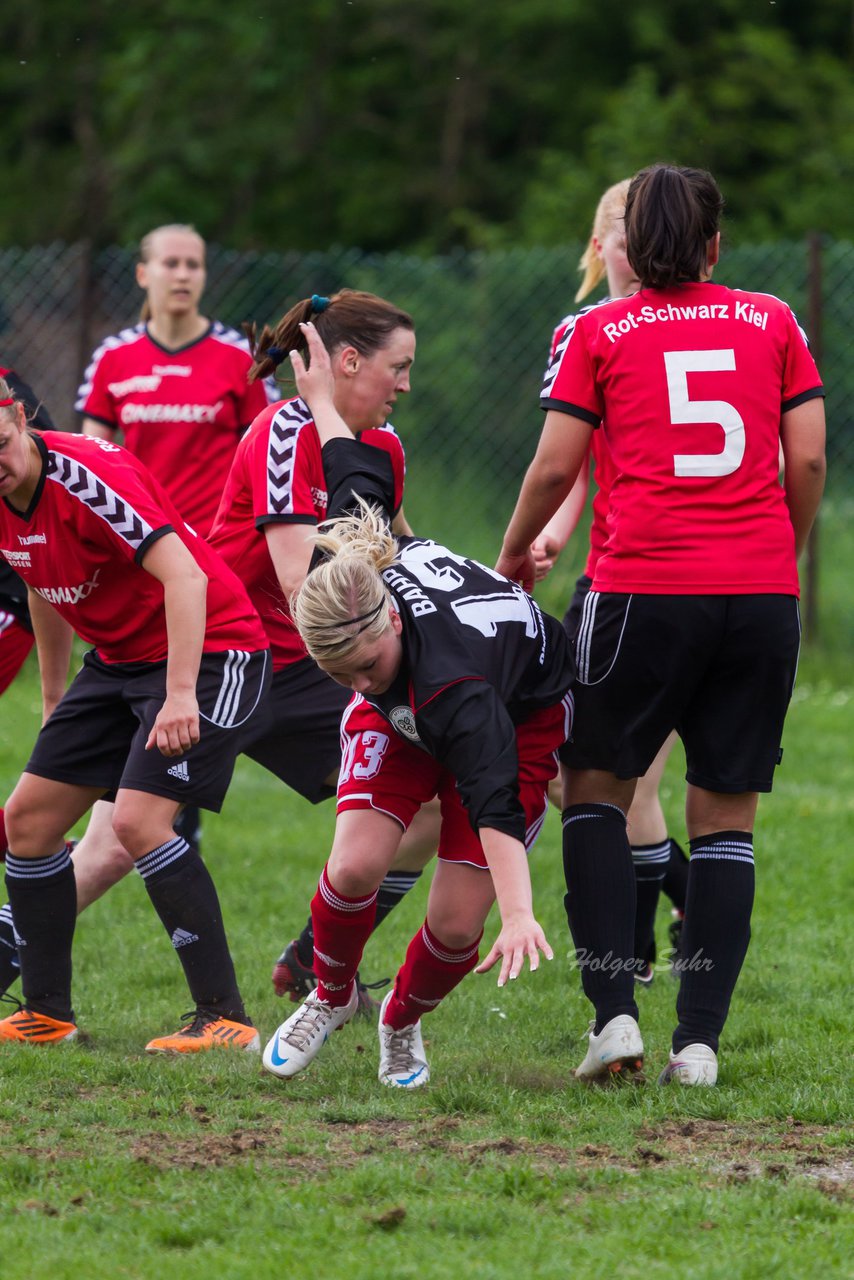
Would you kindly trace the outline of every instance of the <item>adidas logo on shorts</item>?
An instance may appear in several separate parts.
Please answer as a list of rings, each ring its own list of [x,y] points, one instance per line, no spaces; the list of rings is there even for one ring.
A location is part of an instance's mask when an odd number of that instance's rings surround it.
[[[198,935],[179,928],[172,933],[171,941],[174,948],[178,949],[182,947],[199,941]]]
[[[189,775],[187,763],[185,761],[181,761],[172,766],[167,769],[167,774],[185,782],[189,782]]]

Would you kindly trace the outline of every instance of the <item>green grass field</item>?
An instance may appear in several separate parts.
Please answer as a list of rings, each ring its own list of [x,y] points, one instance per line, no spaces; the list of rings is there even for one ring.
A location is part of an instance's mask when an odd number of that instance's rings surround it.
[[[664,970],[640,997],[650,1084],[591,1091],[570,1078],[582,1052],[589,1011],[567,957],[558,815],[552,814],[531,860],[540,916],[555,947],[556,961],[499,993],[492,977],[470,977],[425,1024],[433,1080],[414,1095],[391,1094],[376,1082],[375,1028],[362,1020],[342,1029],[306,1074],[287,1085],[262,1072],[256,1059],[217,1054],[194,1060],[150,1060],[141,1051],[149,1036],[174,1028],[189,1003],[177,961],[137,877],[130,877],[81,917],[75,948],[78,1043],[57,1049],[6,1048],[0,1056],[0,1272],[5,1280],[107,1275],[149,1280],[159,1276],[400,1278],[620,1276],[622,1280],[850,1276],[854,1156],[849,1030],[852,982],[845,949],[850,918],[854,795],[851,731],[852,688],[835,675],[840,661],[807,653],[789,720],[777,787],[761,806],[757,838],[758,891],[752,944],[722,1045],[720,1087],[707,1091],[660,1090],[652,1081],[667,1055],[676,987]],[[247,1004],[265,1036],[292,1010],[273,997],[268,974],[278,950],[301,923],[329,844],[332,808],[310,809],[253,764],[242,761],[222,815],[205,819],[205,854],[217,880]],[[1,702],[0,791],[13,785],[37,726],[38,686],[32,665]],[[369,979],[392,974],[424,910],[427,883],[422,883],[370,943],[362,973]],[[682,837],[680,761],[672,759],[663,796],[675,836]],[[659,942],[666,949],[667,911],[661,908]]]

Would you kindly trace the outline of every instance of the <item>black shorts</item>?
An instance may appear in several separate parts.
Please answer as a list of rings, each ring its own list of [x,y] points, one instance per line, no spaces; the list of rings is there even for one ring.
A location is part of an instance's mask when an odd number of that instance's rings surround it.
[[[567,610],[562,620],[563,627],[570,639],[574,640],[580,625],[584,601],[592,585],[592,579],[586,574],[581,574],[576,582],[574,592]]]
[[[146,751],[145,744],[165,697],[166,663],[106,664],[92,651],[85,655],[82,667],[38,737],[25,772],[72,785],[101,788],[107,793],[130,788],[219,812],[229,784],[243,733],[260,708],[270,680],[269,650],[250,653],[232,650],[202,655],[196,689],[200,718],[200,741],[180,756],[166,757],[156,748]]]
[[[771,790],[774,770],[781,757],[782,729],[796,675],[800,638],[800,619],[796,597],[780,595],[635,595],[589,592],[575,643],[578,675],[575,687],[576,710],[573,738],[561,757],[571,768],[604,770],[626,780],[643,775],[674,726],[686,747],[687,782],[711,791],[735,794]]]
[[[326,785],[327,778],[338,773],[341,757],[340,723],[344,710],[352,697],[352,692],[338,684],[318,668],[312,659],[306,658],[274,673],[270,690],[243,738],[242,752],[260,764],[313,804],[335,796],[335,785]]]

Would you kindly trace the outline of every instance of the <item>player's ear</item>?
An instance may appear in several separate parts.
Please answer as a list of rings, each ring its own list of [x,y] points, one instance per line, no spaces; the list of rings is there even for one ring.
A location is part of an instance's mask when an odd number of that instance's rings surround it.
[[[338,351],[333,361],[333,367],[337,366],[346,376],[352,376],[356,374],[359,368],[361,359],[360,354],[354,346],[345,346]]]
[[[393,606],[389,606],[389,616],[392,629],[395,635],[400,636],[403,630],[401,617],[398,611]]]

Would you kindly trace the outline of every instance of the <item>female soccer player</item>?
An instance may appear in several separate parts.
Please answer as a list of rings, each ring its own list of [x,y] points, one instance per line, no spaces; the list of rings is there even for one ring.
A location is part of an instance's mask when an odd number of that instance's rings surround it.
[[[627,820],[636,880],[635,980],[646,986],[653,982],[655,954],[655,916],[661,887],[670,895],[677,915],[670,932],[673,949],[671,964],[679,958],[679,942],[687,885],[687,859],[677,842],[669,837],[659,795],[662,773],[677,736],[672,732],[645,775],[639,779]],[[537,581],[544,579],[578,524],[586,504],[591,469],[595,467],[596,489],[593,497],[589,553],[583,574],[579,578],[563,623],[572,639],[577,633],[584,602],[594,576],[596,563],[607,543],[609,491],[613,480],[613,467],[602,431],[593,433],[589,456],[569,494],[533,544]],[[627,258],[624,218],[629,179],[608,188],[598,203],[589,240],[578,267],[585,273],[575,299],[580,303],[605,277],[610,295],[604,301],[632,296],[638,289],[638,280]],[[550,363],[556,351],[580,313],[567,315],[555,329],[550,352]],[[561,791],[558,781],[552,791]]]
[[[548,782],[557,769],[556,752],[567,737],[573,664],[567,635],[523,591],[493,572],[429,540],[391,534],[386,513],[362,503],[359,513],[329,522],[314,542],[329,557],[310,572],[292,603],[295,622],[312,658],[338,682],[360,695],[345,715],[338,820],[333,848],[312,904],[318,986],[269,1041],[262,1061],[273,1074],[290,1078],[310,1063],[332,1030],[347,1021],[356,1009],[355,972],[373,924],[377,890],[388,868],[388,845],[378,848],[361,837],[365,817],[399,834],[423,802],[438,794],[443,809],[439,854],[424,925],[416,935],[380,1013],[380,1080],[391,1087],[416,1088],[430,1078],[420,1030],[420,1015],[436,1007],[476,964],[484,921],[497,895],[502,929],[480,969],[489,969],[501,958],[499,985],[518,976],[525,958],[536,969],[540,952],[553,954],[533,914],[526,854],[546,815]],[[312,363],[307,371],[298,352],[292,356],[300,390],[322,432],[336,422],[328,357],[316,330],[306,325]],[[366,451],[339,426],[345,449]],[[376,496],[389,492],[377,477]]]
[[[716,286],[709,277],[718,257],[722,198],[711,174],[658,164],[635,175],[628,193],[625,218],[628,258],[641,283],[637,295],[586,312],[561,342],[544,384],[545,427],[505,537],[498,568],[513,577],[533,577],[530,544],[572,486],[596,428],[604,431],[616,472],[610,498],[611,537],[597,564],[578,633],[577,724],[565,781],[564,842],[568,919],[596,1018],[577,1077],[591,1079],[636,1066],[643,1056],[631,971],[613,962],[633,956],[634,880],[624,821],[638,776],[645,772],[674,724],[685,744],[688,782],[686,816],[691,848],[680,988],[671,1054],[661,1080],[701,1086],[716,1083],[718,1042],[747,946],[754,887],[753,827],[759,791],[770,791],[799,648],[797,561],[820,503],[825,471],[823,389],[805,340],[789,308],[775,297]],[[778,481],[779,444],[785,458],[785,488]]]
[[[171,224],[155,228],[142,238],[135,278],[145,296],[140,322],[104,339],[94,352],[79,390],[75,408],[83,415],[82,432],[112,441],[120,434],[126,447],[142,460],[167,492],[184,520],[203,538],[209,534],[239,439],[260,411],[279,397],[274,381],[250,383],[247,377],[253,360],[245,336],[200,312],[206,280],[206,242],[191,225]],[[96,899],[131,867],[126,854],[112,839],[112,811],[101,802],[94,809],[87,832],[74,854],[81,908]],[[198,848],[200,836],[198,810],[190,805],[178,816],[177,829]]]
[[[274,673],[271,694],[265,702],[257,736],[243,747],[245,752],[314,804],[334,795],[341,761],[340,723],[350,695],[320,669],[309,656],[291,617],[289,600],[307,575],[313,548],[310,533],[327,515],[327,487],[321,457],[320,439],[309,406],[298,395],[264,410],[241,441],[225,487],[210,542],[242,578],[266,629],[271,645]],[[330,355],[332,398],[350,437],[378,447],[388,455],[392,469],[394,527],[400,533],[411,533],[402,509],[405,464],[401,441],[387,420],[399,396],[408,394],[416,341],[412,318],[391,302],[367,292],[344,289],[329,298],[315,295],[296,304],[270,329],[253,338],[255,359],[250,378],[269,377],[292,348],[306,349],[301,326],[310,316]],[[436,851],[437,815],[424,813],[398,849],[397,831],[389,857],[396,861],[381,887],[376,923],[385,918],[417,880],[425,861]],[[273,968],[274,991],[296,1001],[314,986],[311,922],[285,949]],[[365,833],[365,839],[381,841],[382,833]],[[371,1001],[359,984],[365,1009]]]
[[[30,433],[23,406],[0,383],[0,552],[6,560],[17,550],[16,567],[28,587],[42,665],[66,668],[71,628],[95,647],[39,735],[29,762],[6,807],[7,835],[6,885],[18,935],[24,1005],[0,1024],[0,1040],[45,1043],[72,1039],[77,1031],[71,1004],[71,952],[77,906],[74,874],[64,834],[105,791],[116,790],[115,834],[134,860],[184,969],[196,1009],[192,1020],[178,1032],[149,1042],[149,1052],[190,1051],[220,1045],[257,1050],[259,1037],[245,1014],[229,953],[215,889],[204,863],[171,828],[178,806],[185,798],[217,811],[227,788],[241,737],[269,682],[267,638],[241,583],[181,519],[168,497],[138,460],[111,442],[57,432]]]

